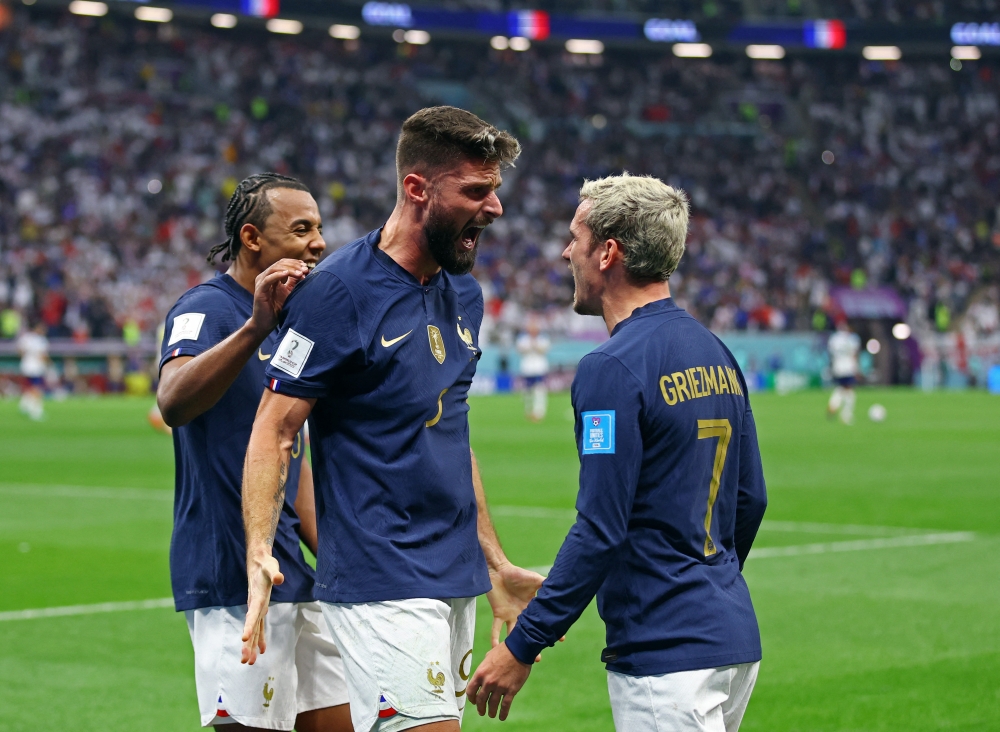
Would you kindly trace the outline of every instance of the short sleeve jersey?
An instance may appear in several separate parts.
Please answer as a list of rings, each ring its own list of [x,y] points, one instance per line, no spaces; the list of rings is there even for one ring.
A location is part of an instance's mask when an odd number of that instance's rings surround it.
[[[265,366],[274,349],[276,333],[272,333],[251,357],[228,390],[215,405],[189,423],[173,430],[175,457],[174,525],[170,553],[171,578],[176,609],[184,610],[215,606],[235,606],[247,603],[246,554],[241,495],[243,462],[261,395]],[[252,314],[253,296],[228,275],[221,275],[184,293],[168,314],[161,349],[161,367],[173,358],[203,354],[238,330]],[[272,602],[307,602],[313,600],[313,574],[302,554],[297,533],[298,519],[292,507],[296,496],[304,446],[301,432],[293,447],[284,505],[273,547],[286,581],[272,590]]]
[[[857,357],[860,350],[861,344],[859,336],[851,332],[837,331],[830,336],[827,347],[831,357],[831,372],[834,377],[839,378],[855,376],[858,370],[858,361]]]
[[[315,483],[319,540],[316,598],[330,602],[368,602],[422,597],[435,598],[469,597],[490,589],[485,560],[478,541],[476,500],[472,483],[467,397],[480,355],[478,334],[484,312],[481,290],[472,275],[452,276],[442,270],[423,286],[378,247],[380,229],[328,256],[288,298],[276,353],[267,367],[267,386],[277,393],[316,400],[309,419]]]
[[[760,661],[760,634],[742,568],[766,507],[766,494],[754,422],[743,377],[732,355],[718,339],[668,298],[641,307],[614,329],[611,339],[581,360],[572,390],[580,464],[578,516],[547,580],[506,641],[515,656],[528,663],[543,648],[557,641],[595,595],[607,629],[607,647],[601,657],[611,671],[633,675],[653,675]]]

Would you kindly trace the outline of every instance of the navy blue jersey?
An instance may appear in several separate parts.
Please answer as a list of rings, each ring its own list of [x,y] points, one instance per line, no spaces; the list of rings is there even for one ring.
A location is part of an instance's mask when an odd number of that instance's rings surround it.
[[[271,334],[245,365],[232,385],[214,406],[184,426],[174,429],[175,471],[174,525],[170,553],[171,577],[176,609],[183,610],[215,606],[235,606],[247,603],[246,549],[241,494],[243,464],[263,386],[265,363],[275,347],[276,334]],[[252,313],[253,295],[226,274],[194,287],[181,297],[168,314],[162,346],[160,366],[179,356],[197,356],[213,347],[244,325]],[[299,521],[293,509],[304,449],[301,432],[293,448],[283,513],[280,518],[274,544],[274,554],[278,558],[286,581],[272,590],[272,602],[311,602],[314,575],[302,556],[297,531]]]
[[[564,634],[595,595],[607,629],[607,647],[601,655],[609,670],[630,675],[653,675],[757,661],[762,657],[758,626],[741,569],[764,514],[766,494],[754,422],[742,374],[724,344],[668,298],[640,308],[614,329],[611,339],[581,360],[572,392],[581,465],[578,516],[538,596],[529,604],[506,643],[514,655],[525,663]]]
[[[267,369],[268,387],[278,393],[317,400],[309,418],[319,537],[316,597],[327,602],[368,602],[422,597],[443,598],[475,596],[491,589],[477,533],[477,508],[471,473],[467,395],[481,352],[476,344],[484,310],[481,290],[472,275],[454,276],[439,271],[425,286],[378,248],[380,229],[330,255],[293,291],[285,306],[279,344]]]

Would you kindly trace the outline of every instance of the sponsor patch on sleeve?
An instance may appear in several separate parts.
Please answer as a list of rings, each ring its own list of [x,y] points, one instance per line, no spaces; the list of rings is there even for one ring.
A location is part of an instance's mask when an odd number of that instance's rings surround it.
[[[182,340],[197,340],[205,318],[205,313],[186,313],[175,316],[168,345],[172,345]]]
[[[583,425],[582,436],[582,455],[595,454],[615,454],[615,410],[605,410],[603,411],[589,411],[582,414]]]
[[[290,328],[271,358],[270,364],[296,378],[300,376],[313,347],[314,342]]]

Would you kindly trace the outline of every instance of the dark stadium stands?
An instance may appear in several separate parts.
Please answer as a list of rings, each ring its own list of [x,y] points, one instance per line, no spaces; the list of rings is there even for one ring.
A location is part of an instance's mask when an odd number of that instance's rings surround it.
[[[904,297],[913,329],[949,330],[970,306],[984,329],[996,328],[996,280],[1000,258],[1000,68],[985,59],[952,71],[947,58],[909,58],[890,64],[843,56],[787,58],[780,62],[756,62],[732,55],[703,60],[610,49],[602,56],[577,56],[539,45],[524,53],[493,50],[482,40],[416,46],[380,40],[341,41],[318,36],[284,37],[243,29],[220,31],[177,23],[156,26],[118,18],[86,19],[39,8],[19,8],[12,25],[0,32],[0,310],[43,319],[52,335],[85,339],[118,335],[126,323],[150,335],[178,295],[210,274],[204,255],[221,237],[221,216],[236,181],[250,173],[269,169],[304,178],[320,201],[328,244],[338,246],[384,221],[395,199],[393,145],[401,120],[423,105],[447,103],[466,107],[517,133],[526,146],[517,168],[506,174],[502,195],[507,214],[486,233],[477,272],[496,315],[505,301],[531,310],[566,309],[572,286],[560,255],[582,178],[621,172],[655,175],[688,191],[694,206],[689,251],[672,283],[677,300],[716,330],[827,328],[831,287],[889,285]],[[954,4],[821,0],[816,7],[885,13],[892,7],[940,9]]]

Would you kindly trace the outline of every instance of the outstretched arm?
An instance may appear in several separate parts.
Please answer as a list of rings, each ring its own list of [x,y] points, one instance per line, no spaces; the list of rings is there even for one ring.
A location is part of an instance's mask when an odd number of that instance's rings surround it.
[[[242,500],[247,549],[248,609],[243,635],[242,663],[254,664],[258,652],[266,651],[264,623],[272,586],[282,584],[283,578],[277,560],[271,555],[275,531],[282,511],[293,442],[315,403],[315,399],[305,399],[279,394],[266,390],[257,412],[244,464]]]
[[[472,476],[477,502],[477,524],[480,543],[487,561],[492,587],[487,596],[494,614],[491,638],[493,647],[499,645],[502,626],[506,625],[508,633],[514,628],[518,617],[535,595],[544,580],[543,575],[512,565],[504,554],[490,516],[477,461],[473,452],[472,457]]]
[[[247,362],[277,324],[277,316],[287,296],[308,271],[303,262],[291,259],[282,259],[257,276],[255,283],[253,313],[246,323],[227,338],[198,356],[179,356],[163,365],[157,390],[157,403],[165,423],[172,427],[178,427],[188,423],[215,405],[233,383]]]

